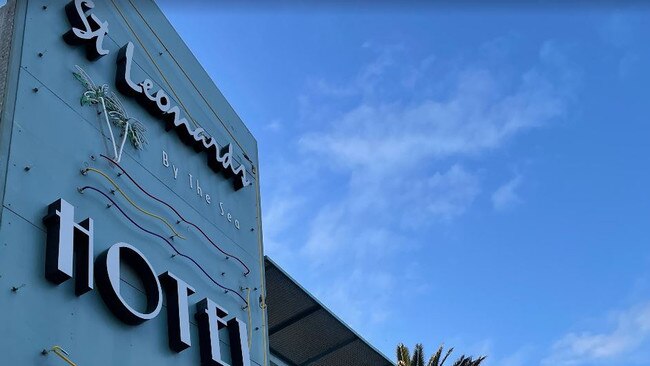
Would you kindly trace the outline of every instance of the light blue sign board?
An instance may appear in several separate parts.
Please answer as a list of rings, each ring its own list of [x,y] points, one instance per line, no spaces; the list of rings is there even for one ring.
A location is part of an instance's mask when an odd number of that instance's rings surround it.
[[[125,365],[200,365],[198,333],[194,316],[196,303],[207,296],[247,324],[250,330],[251,365],[264,365],[267,358],[265,311],[259,303],[264,288],[257,166],[257,146],[255,140],[154,3],[150,1],[120,0],[95,1],[94,15],[109,23],[109,32],[103,44],[111,53],[95,62],[87,61],[84,46],[69,46],[61,37],[70,27],[64,9],[66,2],[30,0],[17,3],[15,32],[7,95],[9,99],[15,97],[12,113],[2,121],[3,164],[6,168],[0,235],[0,322],[3,335],[0,345],[1,365],[66,365],[52,353],[41,355],[41,351],[59,345],[69,352],[71,359],[80,366]],[[61,197],[75,206],[77,223],[89,216],[95,220],[95,257],[116,242],[126,242],[136,247],[144,254],[158,274],[170,271],[192,286],[197,292],[189,298],[192,327],[192,346],[178,354],[168,348],[166,304],[156,318],[137,326],[125,325],[110,312],[96,289],[79,297],[74,295],[74,279],[57,286],[47,281],[44,276],[46,234],[42,220],[48,205]],[[236,191],[231,180],[210,170],[206,163],[206,152],[197,153],[182,143],[174,132],[166,132],[162,121],[152,116],[134,100],[118,93],[115,87],[116,61],[119,48],[131,41],[135,46],[133,78],[137,83],[148,77],[170,94],[174,105],[184,105],[183,116],[191,115],[221,146],[232,143],[237,166],[243,163],[253,184]],[[144,123],[149,144],[141,152],[126,142],[121,164],[147,191],[172,205],[190,221],[200,226],[223,250],[242,259],[252,272],[245,277],[243,266],[219,252],[198,232],[185,223],[178,223],[174,212],[149,198],[99,155],[113,155],[105,120],[95,107],[79,105],[83,87],[73,76],[74,65],[80,65],[97,84],[107,84],[120,98],[129,114]],[[93,171],[84,176],[79,171],[86,167],[94,167],[107,173],[141,207],[168,220],[187,240],[175,238],[172,243],[182,252],[194,258],[219,282],[247,297],[246,288],[250,288],[250,314],[240,298],[217,287],[189,260],[176,256],[165,242],[136,228],[100,195],[87,189],[82,195],[77,187],[91,185],[107,193],[113,188],[108,181]],[[146,228],[167,237],[173,235],[163,223],[138,211],[119,194],[110,195],[129,215]],[[134,306],[142,308],[145,298],[141,284],[125,269],[121,294]],[[222,352],[229,363],[228,336],[222,336]],[[204,194],[212,196],[210,204],[196,192],[197,179]],[[170,168],[162,163],[162,151],[168,153]],[[179,169],[175,180],[172,164]],[[145,48],[157,65],[146,55]],[[189,173],[194,181],[191,189]]]

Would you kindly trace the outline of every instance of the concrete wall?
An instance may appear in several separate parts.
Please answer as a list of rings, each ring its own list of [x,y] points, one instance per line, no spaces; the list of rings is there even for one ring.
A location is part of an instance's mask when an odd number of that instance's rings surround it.
[[[97,1],[92,12],[110,25],[104,45],[111,53],[97,61],[88,61],[83,46],[69,46],[61,37],[70,27],[62,1],[19,0],[14,19],[21,35],[22,52],[12,55],[17,62],[9,72],[16,74],[16,85],[8,83],[8,92],[17,96],[8,120],[2,122],[0,149],[6,152],[0,164],[6,164],[6,172],[2,178],[2,213],[0,225],[0,322],[4,335],[0,344],[1,363],[9,365],[55,365],[63,363],[51,353],[43,357],[40,352],[55,345],[63,346],[78,365],[199,365],[199,340],[194,316],[196,302],[208,296],[251,328],[251,365],[264,365],[267,359],[265,312],[258,304],[264,289],[256,141],[152,1],[117,0]],[[76,222],[90,216],[95,222],[94,256],[98,255],[116,242],[127,242],[144,253],[158,274],[170,270],[195,288],[196,294],[190,297],[193,347],[179,353],[172,352],[167,345],[166,308],[154,319],[137,326],[125,325],[113,315],[95,290],[78,297],[74,293],[74,279],[55,286],[44,278],[46,233],[42,221],[49,203],[61,197],[76,207]],[[237,164],[244,164],[253,185],[234,191],[231,180],[207,168],[205,153],[197,153],[181,142],[175,133],[165,131],[163,122],[150,114],[132,98],[117,93],[129,113],[143,123],[149,143],[143,151],[137,150],[127,142],[121,163],[145,189],[171,204],[189,220],[197,224],[224,250],[242,259],[251,270],[249,276],[243,276],[244,269],[236,261],[221,254],[196,230],[184,223],[178,223],[175,213],[145,195],[113,166],[98,156],[113,154],[106,123],[95,107],[79,105],[84,88],[73,76],[74,66],[80,65],[97,84],[106,84],[114,91],[118,49],[130,41],[135,44],[133,79],[139,81],[148,78],[168,92],[175,90],[174,104],[182,104],[200,125],[222,145],[232,143]],[[79,174],[85,167],[94,167],[107,173],[137,205],[169,221],[186,239],[175,238],[172,243],[201,264],[212,277],[246,297],[247,293],[239,288],[250,288],[250,314],[239,298],[218,288],[192,262],[176,256],[163,240],[139,230],[98,194],[90,191],[80,194],[77,187],[91,185],[108,194],[114,187],[97,173]],[[147,229],[168,237],[171,231],[159,220],[143,214],[117,193],[111,196],[130,216]],[[145,297],[142,285],[126,271],[122,279],[122,295],[132,304],[143,304]],[[197,178],[203,192],[211,195],[210,205],[195,191]],[[228,337],[222,337],[222,348],[228,360]],[[162,152],[168,153],[170,167],[163,165]],[[178,176],[174,177],[173,165],[178,168]],[[239,229],[232,223],[238,219]]]

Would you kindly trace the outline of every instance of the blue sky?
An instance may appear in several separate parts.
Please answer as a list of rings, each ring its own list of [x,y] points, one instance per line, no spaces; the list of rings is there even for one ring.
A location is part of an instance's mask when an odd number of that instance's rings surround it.
[[[650,9],[630,6],[563,7],[393,7],[387,3],[376,9],[327,5],[297,7],[296,2],[279,9],[162,2],[162,9],[259,141],[264,234],[267,253],[336,313],[391,358],[396,344],[422,342],[430,353],[442,343],[469,354],[488,354],[488,365],[650,365],[650,187],[648,118],[650,105]]]

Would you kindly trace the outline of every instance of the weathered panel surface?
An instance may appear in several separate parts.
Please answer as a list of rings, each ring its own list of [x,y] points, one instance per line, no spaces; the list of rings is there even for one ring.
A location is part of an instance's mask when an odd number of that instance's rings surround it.
[[[87,60],[84,47],[66,45],[61,36],[71,28],[64,10],[65,2],[28,0],[25,14],[16,14],[26,19],[17,87],[10,91],[16,94],[15,110],[7,131],[10,141],[0,234],[0,325],[10,336],[0,344],[3,364],[28,365],[50,365],[62,363],[52,353],[43,357],[40,352],[55,345],[65,348],[78,365],[200,365],[198,333],[194,316],[196,303],[206,296],[247,324],[250,330],[251,364],[265,364],[267,349],[264,333],[264,312],[257,299],[264,292],[257,179],[257,149],[255,140],[185,46],[153,2],[126,0],[96,1],[92,13],[109,24],[109,31],[103,46],[111,52],[95,62]],[[179,353],[172,352],[167,344],[166,306],[156,318],[137,326],[125,325],[110,312],[96,289],[78,297],[74,293],[74,278],[57,286],[44,278],[45,228],[42,222],[48,205],[61,197],[74,206],[76,223],[89,216],[95,220],[94,257],[119,241],[138,247],[159,274],[169,270],[197,290],[190,298],[191,333],[192,347]],[[243,164],[253,185],[235,191],[231,180],[207,168],[205,152],[196,152],[182,142],[174,132],[166,132],[162,121],[150,114],[132,98],[118,93],[115,84],[118,49],[130,41],[135,45],[133,79],[138,82],[148,78],[171,95],[172,104],[184,106],[183,116],[192,116],[220,145],[233,144],[235,165]],[[84,88],[73,76],[75,64],[81,66],[98,85],[105,84],[118,95],[128,113],[143,123],[149,143],[141,152],[126,142],[121,164],[137,182],[151,194],[169,203],[189,221],[196,224],[229,255],[222,254],[197,230],[180,220],[174,211],[147,196],[100,154],[113,156],[113,149],[103,113],[98,114],[96,107],[79,105]],[[212,277],[233,291],[226,292],[215,285],[194,263],[177,255],[165,240],[140,230],[102,196],[92,190],[78,191],[82,186],[92,186],[107,194],[139,225],[164,237],[181,252],[192,257]],[[123,276],[122,296],[134,304],[143,304],[145,297],[141,284],[127,271]],[[108,179],[91,170],[82,176],[81,170],[91,167],[107,174],[141,210],[120,194]],[[225,361],[230,362],[228,337],[223,335],[221,346]],[[163,218],[184,238],[168,239],[174,234],[164,221],[146,214],[142,210]],[[245,269],[234,258],[239,257],[251,271],[244,277]],[[236,293],[247,299],[250,290],[250,308]],[[116,140],[121,139],[117,128],[113,127]],[[168,164],[163,164],[163,151],[168,158]]]
[[[3,109],[4,101],[6,93],[5,92],[9,59],[11,44],[13,33],[15,9],[15,0],[12,0],[0,8],[0,116]]]

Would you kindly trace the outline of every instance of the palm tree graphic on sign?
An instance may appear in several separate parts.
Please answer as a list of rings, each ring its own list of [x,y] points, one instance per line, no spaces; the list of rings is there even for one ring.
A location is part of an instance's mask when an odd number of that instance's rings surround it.
[[[84,70],[80,66],[75,66],[76,70],[73,74],[76,79],[84,86],[85,90],[80,101],[82,105],[94,105],[98,107],[103,114],[109,133],[114,155],[113,160],[119,163],[121,160],[123,149],[127,138],[136,149],[142,150],[147,143],[145,135],[146,129],[138,120],[128,115],[123,105],[116,95],[109,88],[107,84],[100,85],[96,85]],[[112,127],[116,127],[120,132],[118,136],[121,140],[119,146]]]

